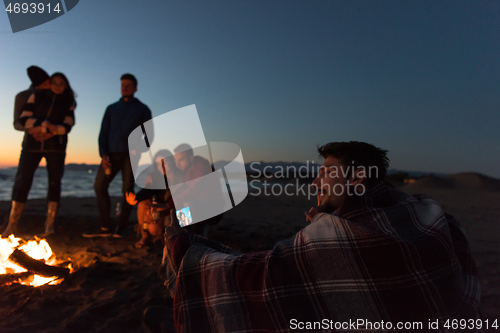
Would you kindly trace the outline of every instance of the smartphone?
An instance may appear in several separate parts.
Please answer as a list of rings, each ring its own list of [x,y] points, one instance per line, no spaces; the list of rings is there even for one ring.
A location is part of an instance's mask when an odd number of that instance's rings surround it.
[[[190,210],[189,206],[187,207],[186,207],[176,211],[176,215],[179,222],[179,225],[182,227],[192,224],[192,219]]]

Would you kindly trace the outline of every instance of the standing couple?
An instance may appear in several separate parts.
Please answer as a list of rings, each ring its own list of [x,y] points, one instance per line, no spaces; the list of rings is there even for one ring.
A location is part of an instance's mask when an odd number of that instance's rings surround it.
[[[15,99],[14,114],[14,128],[25,133],[12,195],[12,205],[7,228],[2,232],[1,237],[7,237],[11,234],[16,234],[18,221],[23,211],[33,180],[34,174],[42,158],[45,158],[49,182],[47,200],[47,213],[44,236],[54,233],[54,220],[59,205],[61,190],[61,181],[64,171],[64,164],[69,133],[75,122],[74,111],[76,106],[75,95],[65,75],[58,72],[50,76],[42,69],[33,65],[26,70],[32,83],[29,89],[18,94]]]

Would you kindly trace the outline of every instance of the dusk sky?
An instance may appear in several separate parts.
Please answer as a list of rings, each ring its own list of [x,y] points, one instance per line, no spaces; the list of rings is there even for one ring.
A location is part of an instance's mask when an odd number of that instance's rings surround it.
[[[23,134],[13,129],[13,104],[15,95],[30,85],[25,69],[31,65],[41,66],[50,74],[57,71],[65,73],[77,95],[76,123],[70,135],[66,163],[99,163],[97,139],[105,107],[120,98],[120,76],[127,72],[134,74],[139,82],[137,97],[150,107],[154,116],[195,103],[208,141],[231,141],[241,147],[245,161],[320,161],[315,147],[333,141],[365,141],[388,150],[392,169],[451,173],[473,171],[500,178],[500,1],[259,1],[196,1],[82,0],[73,10],[54,20],[23,32],[12,33],[6,12],[0,13],[0,167],[15,166],[18,162]]]

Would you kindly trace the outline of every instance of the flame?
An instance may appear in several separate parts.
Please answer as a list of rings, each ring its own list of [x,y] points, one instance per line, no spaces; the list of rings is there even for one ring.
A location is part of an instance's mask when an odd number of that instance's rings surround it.
[[[0,235],[0,274],[4,274],[19,273],[27,271],[27,270],[23,268],[12,262],[8,259],[10,255],[15,249],[19,245],[21,238],[15,238],[14,235],[11,235],[7,238],[2,238]]]
[[[26,269],[9,260],[9,257],[16,248],[26,253],[27,255],[36,260],[43,260],[48,265],[56,265],[58,262],[49,245],[45,239],[38,239],[36,236],[34,240],[26,242],[19,238],[18,238],[11,234],[8,238],[2,238],[0,235],[0,274],[10,274],[27,272]],[[61,283],[63,279],[56,277],[44,277],[36,274],[31,278],[24,280],[18,280],[17,282],[24,285],[29,285],[37,287],[48,283],[52,285]],[[71,263],[66,267],[70,269],[71,274],[73,270]]]
[[[29,284],[30,285],[36,287],[49,283],[50,283],[58,279],[57,277],[48,277],[50,278],[39,276],[40,275],[35,275],[33,279]]]

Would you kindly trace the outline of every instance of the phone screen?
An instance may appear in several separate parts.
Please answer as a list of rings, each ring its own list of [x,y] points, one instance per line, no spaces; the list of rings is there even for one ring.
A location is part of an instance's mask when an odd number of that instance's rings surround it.
[[[186,207],[176,211],[176,215],[178,219],[180,227],[184,227],[191,224],[192,224],[192,219],[190,210],[189,206],[187,207]]]

